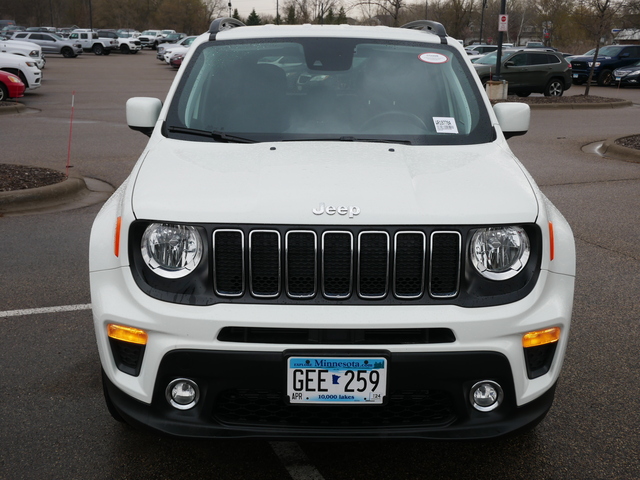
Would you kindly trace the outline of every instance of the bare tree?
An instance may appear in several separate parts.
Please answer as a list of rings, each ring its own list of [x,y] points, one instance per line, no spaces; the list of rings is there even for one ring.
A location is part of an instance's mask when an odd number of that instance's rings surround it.
[[[581,0],[577,11],[576,18],[579,24],[588,31],[593,41],[596,45],[589,76],[586,83],[585,96],[589,96],[590,87],[599,53],[601,43],[611,28],[618,12],[625,6],[624,2],[620,0]],[[601,75],[605,74],[604,70]]]

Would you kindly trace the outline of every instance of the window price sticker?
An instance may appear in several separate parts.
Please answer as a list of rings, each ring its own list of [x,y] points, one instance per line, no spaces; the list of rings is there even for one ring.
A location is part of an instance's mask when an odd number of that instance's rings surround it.
[[[435,128],[437,133],[446,133],[457,134],[459,133],[457,127],[456,123],[455,118],[449,117],[433,117]]]

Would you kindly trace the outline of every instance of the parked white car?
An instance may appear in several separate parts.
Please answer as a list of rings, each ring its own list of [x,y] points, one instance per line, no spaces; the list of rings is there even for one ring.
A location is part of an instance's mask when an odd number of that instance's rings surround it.
[[[376,438],[475,439],[496,437],[536,426],[551,408],[569,338],[574,293],[576,252],[571,228],[510,149],[507,138],[527,132],[530,122],[529,105],[511,101],[492,106],[463,48],[439,23],[420,20],[398,28],[339,25],[245,26],[235,19],[218,19],[193,44],[164,101],[143,96],[127,101],[128,126],[151,137],[130,175],[101,210],[93,224],[89,250],[91,302],[107,407],[116,419],[180,437],[357,440]]]
[[[42,72],[37,66],[36,62],[28,57],[7,53],[0,53],[0,69],[17,75],[25,85],[27,90],[33,90],[40,88],[42,79]]]
[[[165,63],[169,64],[172,56],[180,54],[186,54],[197,37],[186,37],[184,42],[180,44],[173,46],[170,45],[166,46],[163,52],[162,58]]]
[[[15,40],[0,40],[0,53],[8,53],[25,56],[36,62],[37,67],[41,70],[45,68],[46,61],[45,57],[42,53],[42,48],[40,45],[30,42],[26,42]]]
[[[165,55],[167,52],[177,48],[190,46],[197,37],[198,36],[187,36],[176,42],[159,44],[156,51],[156,58],[161,61],[168,62],[165,57]]]

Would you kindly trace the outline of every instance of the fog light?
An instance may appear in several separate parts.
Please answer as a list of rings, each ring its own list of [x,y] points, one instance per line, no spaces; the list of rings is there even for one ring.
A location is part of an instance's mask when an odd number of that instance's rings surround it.
[[[199,399],[199,389],[196,383],[188,379],[181,378],[172,381],[168,386],[166,390],[166,397],[168,402],[175,408],[181,410],[187,410],[195,406]]]
[[[502,403],[504,394],[502,389],[498,383],[486,380],[477,383],[471,388],[470,397],[470,401],[475,409],[482,412],[488,412],[494,410]]]

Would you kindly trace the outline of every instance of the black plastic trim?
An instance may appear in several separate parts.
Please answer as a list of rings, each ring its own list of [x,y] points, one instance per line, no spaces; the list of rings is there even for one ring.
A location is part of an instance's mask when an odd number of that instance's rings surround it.
[[[191,274],[179,279],[171,279],[160,277],[149,269],[142,258],[140,244],[145,228],[154,221],[138,221],[131,223],[128,247],[132,275],[139,288],[149,296],[166,302],[203,306],[225,303],[254,304],[343,305],[456,305],[464,307],[476,307],[493,306],[512,303],[523,298],[533,290],[539,276],[542,253],[542,234],[537,224],[521,224],[529,236],[531,247],[531,256],[524,270],[511,279],[500,281],[486,279],[475,270],[468,258],[469,244],[476,229],[495,225],[461,226],[429,226],[371,225],[345,226],[315,225],[270,225],[204,224],[194,225],[200,233],[205,246],[201,262]],[[282,239],[286,238],[286,232],[303,230],[316,233],[318,239],[324,231],[351,231],[356,238],[359,232],[386,230],[392,238],[397,231],[423,231],[429,236],[434,232],[459,232],[462,237],[462,247],[459,292],[454,298],[434,298],[427,294],[411,299],[398,298],[390,293],[379,299],[362,298],[354,295],[344,299],[327,298],[317,292],[307,298],[291,298],[284,291],[272,298],[253,297],[249,288],[244,288],[243,294],[235,297],[216,296],[213,286],[213,262],[212,237],[214,230],[232,229],[244,231],[245,242],[251,231],[267,229],[279,231]],[[245,265],[249,264],[249,251],[245,248]],[[321,281],[319,268],[317,282]],[[389,269],[393,273],[393,264]]]
[[[421,353],[390,353],[388,387],[389,392],[407,389],[450,392],[453,419],[445,424],[418,426],[386,425],[374,427],[291,427],[286,425],[254,424],[229,424],[218,422],[214,408],[217,397],[230,389],[251,389],[257,393],[270,390],[286,391],[285,378],[286,358],[283,352],[235,352],[179,350],[168,353],[161,362],[151,404],[145,404],[126,395],[105,378],[105,387],[111,406],[127,423],[171,435],[184,437],[221,438],[306,439],[325,439],[332,440],[398,438],[431,439],[489,439],[532,428],[542,420],[552,405],[555,389],[555,384],[536,400],[519,407],[515,404],[515,394],[509,362],[501,353],[489,352]],[[202,395],[199,403],[191,410],[179,411],[168,405],[165,396],[166,385],[176,378],[190,378],[198,384]],[[471,385],[482,380],[491,380],[500,384],[504,391],[504,402],[492,412],[478,412],[471,405],[468,398]],[[298,354],[327,356],[339,353],[345,350],[295,350]],[[382,354],[382,350],[369,350],[361,354]],[[301,408],[296,406],[282,405],[278,408]]]

